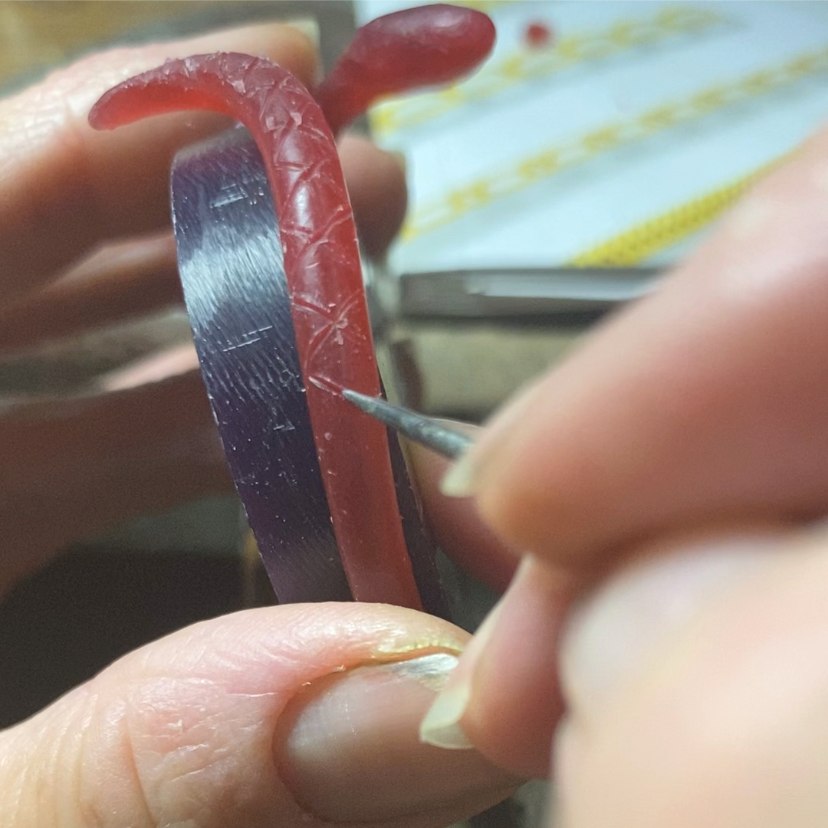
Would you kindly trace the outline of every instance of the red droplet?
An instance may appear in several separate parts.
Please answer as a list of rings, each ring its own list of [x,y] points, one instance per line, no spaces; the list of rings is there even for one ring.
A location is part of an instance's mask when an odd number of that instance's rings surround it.
[[[527,24],[524,33],[524,40],[527,46],[534,48],[539,48],[551,46],[553,42],[554,34],[553,29],[545,23],[538,21],[533,21]]]

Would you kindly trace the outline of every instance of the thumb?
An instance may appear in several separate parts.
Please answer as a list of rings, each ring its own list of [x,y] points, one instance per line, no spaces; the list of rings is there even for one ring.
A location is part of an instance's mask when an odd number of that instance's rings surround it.
[[[824,534],[800,540],[771,531],[702,537],[655,553],[614,578],[574,614],[562,643],[562,681],[569,712],[557,740],[558,820],[553,824],[573,828],[600,826],[744,828],[801,827],[824,824],[828,801],[825,781],[828,732],[828,617],[823,590],[828,572],[828,537]]]
[[[285,606],[248,611],[185,629],[127,656],[32,719],[0,736],[0,823],[7,828],[38,826],[227,826],[323,826],[342,822],[352,826],[441,826],[475,813],[507,796],[515,782],[473,752],[445,752],[418,743],[417,721],[453,666],[467,635],[443,621],[409,610],[380,605],[326,604]]]

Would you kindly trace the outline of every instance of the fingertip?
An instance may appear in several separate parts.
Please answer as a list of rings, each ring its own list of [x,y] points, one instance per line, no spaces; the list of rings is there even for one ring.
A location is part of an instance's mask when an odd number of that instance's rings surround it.
[[[828,479],[824,466],[826,390],[819,377],[828,345],[825,322],[828,293],[825,289],[826,137],[824,132],[793,160],[768,177],[735,209],[706,243],[654,292],[598,327],[548,376],[541,395],[501,441],[497,419],[468,457],[474,474],[459,483],[476,494],[482,515],[507,542],[566,565],[609,559],[619,547],[668,530],[724,518],[742,519],[760,514],[782,518],[793,514],[813,517],[823,513]]]
[[[668,824],[680,828],[701,825],[817,825],[828,804],[821,779],[828,672],[823,655],[828,637],[821,586],[828,571],[828,546],[824,532],[805,537],[780,528],[760,527],[686,539],[667,539],[658,551],[672,547],[671,557],[640,560],[598,593],[564,643],[563,667],[569,715],[557,738],[557,758],[561,761],[556,816],[568,825],[627,824],[648,828]]]
[[[758,523],[754,525],[717,526],[656,541],[638,549],[594,590],[580,601],[569,614],[562,638],[561,655],[562,682],[570,713],[587,720],[646,666],[652,664],[654,652],[663,652],[662,642],[677,635],[714,601],[738,588],[767,566],[785,539],[786,530],[779,525]]]
[[[499,592],[507,589],[519,562],[519,555],[503,543],[481,519],[474,501],[466,498],[448,497],[441,492],[441,484],[448,466],[448,461],[429,450],[411,443],[408,448],[408,453],[418,484],[428,524],[442,549],[454,562],[471,575]]]
[[[562,712],[557,673],[557,642],[568,600],[568,584],[565,578],[530,559],[524,559],[511,587],[482,625],[460,658],[458,668],[430,710],[421,727],[422,737],[431,744],[454,749],[464,744],[475,748],[497,765],[525,778],[547,776],[550,763],[550,748],[556,723]]]
[[[483,798],[514,783],[508,775],[497,769],[475,751],[449,754],[419,742],[416,722],[457,664],[457,656],[449,653],[428,653],[404,661],[363,666],[331,677],[308,687],[295,697],[281,718],[285,736],[276,740],[276,755],[283,777],[298,800],[313,814],[338,822],[376,822],[398,818],[401,814],[418,810],[433,811],[454,807],[465,801]]]
[[[570,586],[567,577],[527,557],[519,569],[512,586],[503,600],[493,629],[489,634],[485,652],[475,672],[474,687],[477,704],[471,707],[468,723],[469,732],[478,749],[499,765],[527,777],[543,778],[549,774],[551,742],[558,721],[564,710],[559,688],[558,663],[559,639],[569,601]]]
[[[60,813],[80,825],[91,814],[105,814],[121,824],[150,820],[152,824],[293,825],[368,824],[433,828],[468,817],[509,795],[516,781],[476,753],[450,754],[420,744],[416,728],[425,707],[453,669],[467,635],[446,622],[418,612],[385,605],[329,604],[264,607],[201,623],[153,643],[129,655],[36,717],[0,738],[0,792],[15,795],[19,808],[8,828],[35,824],[37,814]],[[68,732],[84,738],[62,738]]]
[[[367,138],[348,132],[339,140],[339,152],[360,239],[366,253],[371,257],[380,258],[396,236],[403,222],[407,207],[407,195],[406,176],[404,161],[399,154],[380,149]]]
[[[118,238],[164,227],[169,221],[168,171],[171,158],[181,146],[201,139],[229,125],[228,118],[211,113],[182,113],[131,126],[114,134],[97,134],[87,122],[91,107],[108,90],[130,77],[159,66],[169,59],[220,51],[249,53],[276,61],[310,87],[315,79],[319,58],[310,33],[312,24],[259,23],[173,41],[110,49],[84,58],[53,73],[39,84],[1,103],[0,146],[7,162],[6,204],[0,206],[0,285],[7,297],[36,288],[105,237]],[[91,116],[96,127],[110,128],[130,114],[113,105],[124,97],[117,95],[110,106],[97,105]]]

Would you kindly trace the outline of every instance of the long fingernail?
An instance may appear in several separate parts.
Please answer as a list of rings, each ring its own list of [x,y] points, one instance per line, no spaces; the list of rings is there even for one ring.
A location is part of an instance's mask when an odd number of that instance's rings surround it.
[[[561,678],[564,693],[571,716],[589,716],[599,709],[637,675],[656,656],[661,656],[660,643],[673,640],[677,631],[690,624],[705,604],[748,578],[765,564],[778,544],[778,533],[764,530],[716,539],[702,538],[674,551],[660,552],[634,564],[611,579],[571,613],[562,641]]]
[[[477,491],[480,475],[480,464],[477,460],[473,447],[450,467],[440,482],[440,490],[443,495],[457,498],[473,496]]]
[[[422,743],[418,737],[418,727],[423,715],[458,663],[456,654],[432,653],[400,662],[361,667],[319,683],[293,702],[289,734],[275,749],[282,777],[300,804],[315,816],[340,822],[367,822],[392,820],[416,813],[470,814],[503,798],[516,782],[474,751],[446,752]]]
[[[450,497],[468,497],[477,494],[485,477],[496,462],[504,445],[508,442],[527,414],[531,411],[539,396],[540,382],[536,381],[528,386],[511,402],[494,415],[490,422],[486,424],[475,444],[451,467],[441,481],[440,489],[443,494]]]
[[[471,642],[464,652],[459,670],[455,670],[432,703],[420,725],[419,734],[422,742],[439,748],[451,750],[465,750],[472,749],[473,745],[463,728],[462,721],[471,700],[471,687],[478,658],[484,651],[495,627],[498,610],[497,605],[489,614],[480,626]]]

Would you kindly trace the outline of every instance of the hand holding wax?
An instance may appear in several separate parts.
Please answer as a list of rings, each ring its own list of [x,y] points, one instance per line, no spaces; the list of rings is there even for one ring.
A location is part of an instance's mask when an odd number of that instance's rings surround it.
[[[515,780],[476,755],[445,756],[417,743],[416,725],[467,636],[449,623],[407,609],[352,603],[266,608],[209,621],[156,642],[127,657],[32,718],[0,734],[0,823],[11,828],[53,825],[151,826],[184,823],[201,826],[350,824],[440,826],[462,819],[505,797]],[[4,293],[39,305],[41,288],[99,241],[161,229],[168,220],[166,175],[171,154],[185,142],[227,126],[227,120],[196,114],[172,115],[111,134],[95,133],[84,123],[90,103],[129,69],[137,73],[171,57],[224,49],[268,55],[309,82],[315,59],[307,37],[290,27],[265,26],[91,57],[1,105],[0,133],[9,163],[0,186],[0,259]],[[166,367],[121,376],[116,392],[114,377],[80,397],[17,401],[1,412],[0,437],[4,450],[0,509],[6,542],[2,571],[6,586],[67,543],[132,516],[226,489],[227,482],[198,375]],[[393,230],[390,217],[401,214],[402,175],[394,160],[363,141],[345,137],[341,144],[342,163],[357,215],[376,250]],[[106,318],[109,307],[94,305],[109,284],[105,250],[96,261],[95,278],[83,283],[89,305],[86,323]],[[350,723],[348,729],[323,726],[325,720]]]
[[[261,60],[238,54],[215,54],[175,61],[121,84],[102,98],[90,113],[91,124],[101,129],[177,108],[210,108],[239,118],[253,133],[265,162],[278,216],[298,352],[321,474],[344,568],[353,596],[359,600],[380,600],[411,607],[422,607],[402,533],[385,429],[348,405],[341,397],[343,387],[376,396],[380,389],[351,211],[330,130],[323,112],[306,89],[290,72]],[[357,114],[378,95],[452,78],[473,68],[490,50],[495,32],[487,17],[472,11],[439,5],[380,17],[362,29],[320,88],[322,104],[336,108],[335,130]],[[248,511],[255,533],[264,535],[252,510]],[[272,389],[274,409],[278,407],[278,389]],[[278,458],[274,458],[273,474],[278,474]]]

